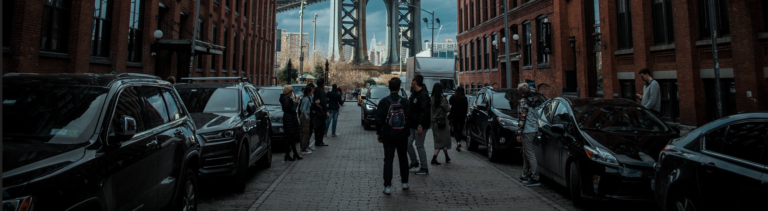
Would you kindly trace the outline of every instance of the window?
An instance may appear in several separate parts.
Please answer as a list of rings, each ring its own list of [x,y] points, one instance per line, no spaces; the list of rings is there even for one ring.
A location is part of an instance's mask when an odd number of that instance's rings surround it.
[[[619,49],[629,49],[633,48],[632,35],[632,25],[631,20],[630,5],[629,0],[616,0],[617,9],[618,41],[618,45]]]
[[[182,109],[180,108],[183,108],[181,104],[179,102],[174,96],[172,90],[166,89],[162,89],[163,96],[168,110],[169,116],[169,121],[173,121],[177,120],[186,116]]]
[[[143,31],[142,32],[143,21],[143,0],[132,0],[130,10],[131,10],[129,19],[128,52],[127,54],[129,62],[141,62]]]
[[[523,43],[523,66],[531,66],[532,64],[532,60],[531,56],[532,52],[532,48],[531,44],[532,44],[531,30],[530,21],[529,21],[523,24],[523,35],[522,39]]]
[[[469,61],[470,63],[469,52],[469,44],[468,46],[465,42],[464,49],[464,56],[465,60],[464,61],[465,71],[469,71],[470,70]]]
[[[679,113],[679,101],[678,84],[677,80],[656,80],[660,84],[661,98],[661,112],[662,119],[666,121],[679,122],[680,118]]]
[[[715,21],[718,37],[718,38],[730,36],[730,30],[728,12],[728,8],[726,0],[714,0],[715,8],[715,15],[717,18]],[[711,18],[709,14],[710,5],[708,4],[708,0],[699,0],[698,3],[699,13],[699,17],[700,35],[701,39],[707,39],[711,38]]]
[[[761,163],[760,159],[761,154],[765,147],[766,134],[768,134],[768,123],[764,122],[745,122],[743,123],[739,123],[715,130],[707,134],[705,140],[705,150],[757,163]]]
[[[653,21],[654,39],[654,43],[657,45],[671,44],[674,43],[674,34],[672,9],[672,0],[653,0]]]
[[[514,8],[518,6],[517,1],[519,0],[511,0],[511,4],[508,8]],[[510,0],[506,0],[509,1],[510,1]]]
[[[470,56],[471,55],[470,61],[471,63],[470,67],[472,71],[476,70],[475,63],[475,50],[474,46],[475,44],[473,40],[470,45],[471,52]]]
[[[481,66],[483,64],[481,56],[482,54],[482,49],[481,40],[479,37],[476,41],[476,54],[477,70],[482,71],[482,68],[485,68]]]
[[[619,80],[620,85],[621,89],[621,98],[622,98],[635,101],[637,92],[635,90],[636,88],[634,79],[630,80]]]
[[[243,14],[245,19],[245,15],[246,17],[248,13],[248,5],[247,0],[243,0],[244,13]]]
[[[96,0],[96,4],[94,6],[94,19],[92,31],[92,37],[90,49],[91,56],[105,57],[109,57],[110,48],[111,40],[110,42],[111,32],[111,14],[112,6],[110,3],[113,1],[105,0]]]
[[[465,4],[465,9],[463,15],[464,15],[464,19],[465,31],[469,30],[470,27],[469,22],[471,16],[468,14],[472,11],[470,7],[469,9],[469,4]],[[468,8],[470,12],[467,12]]]
[[[8,47],[10,46],[10,42],[12,27],[13,20],[14,6],[14,2],[16,1],[2,1],[3,11],[3,27],[2,25],[3,35],[2,46],[4,47]]]
[[[129,116],[135,119],[136,127],[136,132],[139,133],[145,130],[144,118],[141,111],[143,105],[142,101],[139,97],[136,87],[126,87],[120,94],[115,108],[114,115],[112,119],[112,129],[115,133],[119,133],[123,132],[120,126],[120,120],[125,116]],[[115,134],[109,133],[113,136]]]
[[[493,34],[491,43],[496,42],[497,45],[491,47],[495,49],[492,52],[491,60],[492,64],[492,69],[497,69],[498,67],[498,53],[499,47],[497,47],[501,44],[499,40],[498,42],[498,34]]]
[[[764,30],[762,31],[768,31],[768,2],[761,2],[762,6],[762,12],[763,20]],[[768,160],[768,156],[766,156],[767,158]]]
[[[489,68],[489,59],[490,61],[489,54],[489,44],[491,44],[487,41],[490,39],[488,36],[485,36],[483,40],[483,48],[485,48],[484,54],[483,65],[484,63],[483,68],[486,70],[490,69]]]
[[[227,70],[228,60],[227,56],[230,50],[228,44],[228,30],[225,25],[224,27],[223,45],[225,48],[225,49],[222,55],[223,57],[223,62],[222,62],[224,66],[223,65],[222,70]]]
[[[230,0],[226,0],[225,4],[225,8],[228,10],[230,10],[230,7],[229,6],[231,5],[231,1]]]
[[[735,82],[733,78],[721,78],[721,89],[720,93],[722,102],[723,116],[727,116],[732,115],[737,113],[737,108],[736,91]],[[713,121],[718,119],[716,109],[717,107],[715,97],[716,96],[715,81],[714,79],[703,79],[703,83],[705,88],[707,108],[708,121]]]
[[[497,16],[497,9],[498,9],[496,0],[491,0],[490,13],[490,17],[492,18]]]
[[[537,37],[538,35],[537,42],[537,64],[548,64],[550,59],[549,54],[551,51],[551,44],[550,40],[551,36],[551,25],[548,21],[547,17],[539,17],[536,22],[537,24]]]
[[[245,61],[245,54],[246,54],[243,49],[244,48],[239,49],[241,50],[240,55],[241,53],[241,63],[245,63],[246,59]],[[241,45],[245,45],[245,36],[240,36],[242,37],[241,44]],[[241,65],[240,68],[241,72],[242,71],[244,70],[246,65]]]
[[[248,103],[252,101],[252,100],[251,96],[247,93],[245,89],[242,89],[242,94],[241,92],[242,100],[242,111],[247,111]]]
[[[214,24],[212,24],[211,38],[211,42],[214,44],[217,44],[217,26]],[[216,62],[215,55],[211,55],[210,68],[211,70],[215,70],[216,68]]]
[[[486,0],[482,0],[481,3],[481,7],[478,8],[482,8],[481,15],[482,15],[480,23],[488,20],[488,16],[489,14],[490,8],[489,8]]]
[[[233,46],[233,50],[232,55],[233,53],[233,60],[231,69],[233,72],[237,72],[235,71],[238,70],[238,59],[237,61],[239,51],[238,50],[238,45],[237,41],[238,41],[236,32],[235,34],[234,32]]]
[[[61,0],[46,0],[44,3],[42,25],[41,45],[40,50],[42,51],[63,52],[67,52],[69,31],[70,9],[71,1]],[[13,15],[13,10],[11,10],[9,15]]]
[[[475,92],[476,85],[475,84],[471,84],[471,89],[470,90],[471,92]],[[475,100],[478,101],[478,105],[479,104],[479,100]]]
[[[239,15],[239,8],[240,2],[239,0],[235,0],[234,9],[236,15]]]
[[[164,100],[159,88],[155,87],[147,86],[139,87],[138,91],[139,91],[142,98],[144,108],[142,113],[144,120],[145,127],[149,129],[157,127],[168,122],[169,122],[169,118],[167,108]]]
[[[476,5],[476,7],[475,5],[477,11],[475,13],[475,26],[480,24],[481,23],[481,19],[480,15],[481,15],[479,11],[481,10],[480,1],[481,0],[477,0],[475,1]],[[479,41],[478,44],[479,46]]]

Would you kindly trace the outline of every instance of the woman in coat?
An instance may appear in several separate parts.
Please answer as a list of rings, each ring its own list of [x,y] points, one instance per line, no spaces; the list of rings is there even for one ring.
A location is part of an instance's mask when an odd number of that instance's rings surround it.
[[[434,165],[441,165],[436,159],[440,150],[444,151],[446,163],[449,163],[450,161],[447,151],[451,146],[450,128],[447,125],[447,114],[450,110],[450,106],[443,94],[443,88],[440,83],[436,83],[433,87],[430,99],[432,107],[431,110],[431,127],[433,134],[435,150],[431,162]]]
[[[312,101],[312,97],[314,90],[314,85],[308,84],[303,90],[303,95],[300,101],[300,112],[301,134],[301,150],[303,154],[311,154],[312,152],[309,148],[309,141],[312,134],[312,122],[313,118],[311,113]]]
[[[461,141],[463,137],[465,137],[463,133],[465,128],[466,115],[468,111],[468,101],[466,95],[465,97],[464,88],[460,86],[457,89],[454,95],[449,100],[451,106],[451,110],[449,116],[450,121],[452,127],[454,131],[454,136],[457,143],[456,150],[461,152]]]
[[[286,145],[287,149],[284,161],[293,161],[296,159],[300,160],[303,159],[299,154],[296,148],[296,143],[299,139],[299,135],[301,132],[301,128],[296,111],[296,105],[295,99],[293,96],[293,88],[290,86],[286,86],[280,96],[280,102],[282,107],[283,115],[283,122],[284,130],[286,135],[284,141]],[[290,156],[291,150],[294,155]]]

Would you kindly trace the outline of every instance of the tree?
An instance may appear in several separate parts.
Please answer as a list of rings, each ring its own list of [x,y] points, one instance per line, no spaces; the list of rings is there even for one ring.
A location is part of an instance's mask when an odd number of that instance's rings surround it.
[[[292,83],[290,82],[298,77],[298,70],[292,67],[291,68],[290,61],[279,70],[278,75],[278,80],[283,82],[286,83]]]
[[[324,69],[320,63],[316,63],[314,67],[314,71],[313,71],[312,75],[319,79],[320,78],[324,78],[325,76],[325,74]]]
[[[370,77],[366,79],[363,83],[363,85],[368,85],[368,84],[372,85],[376,85],[378,83],[372,78]]]

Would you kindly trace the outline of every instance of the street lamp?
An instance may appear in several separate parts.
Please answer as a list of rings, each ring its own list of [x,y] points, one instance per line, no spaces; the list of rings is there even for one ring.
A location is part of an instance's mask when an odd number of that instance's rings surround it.
[[[436,22],[438,23],[438,27],[440,26],[440,22],[439,18],[435,19],[434,16],[434,10],[431,12],[423,9],[417,6],[408,4],[407,6],[416,8],[421,10],[431,15],[432,25],[432,27],[427,26],[429,27],[426,28],[431,29],[432,33],[432,39],[430,44],[430,48],[431,54],[434,53],[434,29],[436,29],[436,27],[434,27],[434,23]],[[429,24],[429,20],[427,18],[423,18],[423,21],[428,24]]]

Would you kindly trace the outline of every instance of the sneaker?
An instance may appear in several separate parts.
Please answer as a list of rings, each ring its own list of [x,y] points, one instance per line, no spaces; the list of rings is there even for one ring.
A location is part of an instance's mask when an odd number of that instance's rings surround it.
[[[416,171],[416,175],[425,175],[429,174],[428,171],[429,170],[425,168],[421,168],[417,173]]]
[[[304,154],[312,154],[312,151],[311,150],[307,150],[302,153]]]
[[[416,166],[411,166],[409,169],[410,172],[415,172],[421,169],[420,168],[417,164]]]
[[[409,188],[409,187],[408,183],[402,183],[402,189],[404,190],[408,190]]]
[[[518,181],[525,183],[526,182],[529,180],[527,177],[521,176],[518,178]]]
[[[336,137],[338,135],[335,134],[330,137]]]
[[[311,146],[313,147],[310,147],[311,151],[316,151],[316,147],[315,146]],[[309,151],[309,150],[308,149],[308,151]]]
[[[391,186],[386,186],[383,192],[384,194],[389,195],[391,194]]]
[[[341,134],[340,133],[336,133],[333,135],[337,136]]]
[[[539,186],[540,184],[540,182],[538,180],[534,179],[530,179],[524,182],[525,186],[531,187],[534,186]]]

